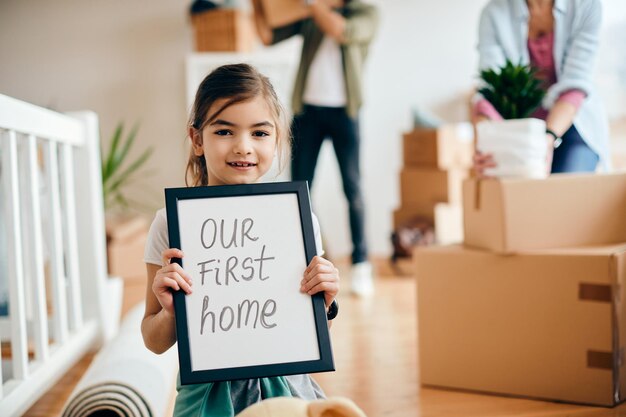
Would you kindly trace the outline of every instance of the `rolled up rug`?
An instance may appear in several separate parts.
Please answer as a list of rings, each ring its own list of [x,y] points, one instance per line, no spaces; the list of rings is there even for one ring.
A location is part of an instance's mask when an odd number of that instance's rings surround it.
[[[85,417],[99,415],[116,415],[122,417],[163,417],[168,409],[178,367],[176,349],[172,349],[161,355],[157,355],[147,349],[143,343],[140,326],[144,311],[144,304],[142,303],[133,308],[126,316],[116,337],[104,346],[96,356],[88,369],[72,393],[62,412],[62,417]]]

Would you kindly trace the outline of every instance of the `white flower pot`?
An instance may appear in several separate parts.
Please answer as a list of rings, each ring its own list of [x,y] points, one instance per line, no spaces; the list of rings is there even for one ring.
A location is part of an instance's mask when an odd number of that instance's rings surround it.
[[[547,151],[546,134],[546,126],[545,121],[533,118],[496,121],[484,121],[477,124],[477,148],[480,152],[493,154],[497,167],[485,169],[485,175],[497,177],[540,178],[546,178],[549,173],[546,164]]]

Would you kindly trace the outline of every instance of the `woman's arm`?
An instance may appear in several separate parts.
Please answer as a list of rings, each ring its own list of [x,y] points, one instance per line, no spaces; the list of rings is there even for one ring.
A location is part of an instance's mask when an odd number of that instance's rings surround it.
[[[481,70],[501,67],[505,64],[506,58],[503,47],[498,37],[498,31],[496,27],[496,20],[506,18],[508,13],[504,10],[499,9],[494,5],[488,4],[482,11],[480,17],[478,31],[478,44],[477,48],[479,53],[479,71]]]
[[[560,137],[570,128],[576,115],[578,108],[573,104],[564,100],[559,100],[551,109],[546,119],[546,127]]]
[[[162,254],[164,267],[153,264],[147,264],[146,306],[141,328],[144,343],[149,350],[159,354],[165,352],[176,342],[173,297],[172,291],[183,289],[187,294],[191,293],[191,278],[178,263],[171,263],[171,257],[183,258],[183,252],[177,249],[165,249]]]
[[[563,58],[563,64],[556,83],[550,87],[544,100],[544,107],[551,110],[560,100],[561,96],[571,90],[579,90],[588,96],[592,89],[592,70],[598,45],[602,14],[601,4],[600,0],[590,0],[583,2],[576,2],[578,8],[574,17],[567,41],[562,47],[563,51],[563,56],[554,57],[558,60]]]

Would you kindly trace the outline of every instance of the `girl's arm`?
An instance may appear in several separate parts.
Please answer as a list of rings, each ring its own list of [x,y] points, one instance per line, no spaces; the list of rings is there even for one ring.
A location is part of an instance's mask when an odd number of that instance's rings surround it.
[[[141,328],[144,343],[148,349],[158,354],[165,352],[176,342],[173,297],[172,291],[176,291],[182,288],[187,294],[191,293],[191,278],[178,263],[170,263],[173,257],[183,258],[183,252],[177,249],[167,249],[162,252],[163,267],[153,264],[147,264],[147,270],[146,305],[144,317],[142,321]]]

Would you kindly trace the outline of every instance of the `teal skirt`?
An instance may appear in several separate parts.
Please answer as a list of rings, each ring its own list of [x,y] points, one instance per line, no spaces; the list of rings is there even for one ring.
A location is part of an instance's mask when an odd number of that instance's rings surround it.
[[[174,413],[174,417],[233,417],[247,407],[264,399],[283,396],[293,396],[311,400],[320,398],[324,398],[324,394],[315,381],[307,375],[298,375],[285,377],[275,377],[185,385],[180,385],[180,377],[177,378],[177,388],[178,394],[176,398]]]

